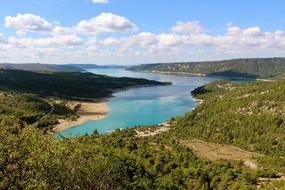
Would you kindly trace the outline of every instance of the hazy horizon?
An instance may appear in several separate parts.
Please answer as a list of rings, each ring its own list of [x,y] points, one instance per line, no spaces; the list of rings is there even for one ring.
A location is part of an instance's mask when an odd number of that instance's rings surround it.
[[[11,62],[4,63],[6,62],[0,62],[0,64],[41,64],[58,65],[74,65],[78,64],[85,65],[91,65],[108,66],[132,66],[144,64],[155,64],[159,63],[163,64],[174,63],[183,63],[190,62],[188,63],[203,62],[207,62],[224,61],[230,60],[243,59],[264,59],[277,58],[281,58],[285,59],[285,57],[239,57],[241,58],[223,59],[212,60],[196,61],[184,61],[166,62],[158,62],[140,63],[123,64],[109,63],[102,64],[92,63],[47,63],[25,62],[21,63]]]

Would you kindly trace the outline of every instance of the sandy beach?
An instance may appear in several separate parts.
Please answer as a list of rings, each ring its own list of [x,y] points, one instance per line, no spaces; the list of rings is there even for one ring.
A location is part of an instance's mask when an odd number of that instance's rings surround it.
[[[99,120],[102,119],[107,116],[108,112],[108,108],[105,102],[100,102],[96,103],[90,102],[82,102],[74,101],[69,103],[72,105],[81,104],[81,106],[77,114],[79,115],[79,118],[78,119],[74,121],[66,120],[59,120],[59,124],[52,130],[56,133],[57,133],[62,131],[79,125],[89,121]]]

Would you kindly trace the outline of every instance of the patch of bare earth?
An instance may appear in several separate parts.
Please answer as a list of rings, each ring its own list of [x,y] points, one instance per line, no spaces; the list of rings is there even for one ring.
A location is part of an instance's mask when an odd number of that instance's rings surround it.
[[[166,131],[170,130],[172,123],[174,120],[175,119],[170,119],[172,120],[169,120],[157,125],[145,128],[139,128],[135,129],[136,135],[136,137],[140,137],[139,138],[143,137],[154,136],[164,132],[168,132]]]
[[[227,145],[214,143],[207,142],[197,139],[192,139],[194,140],[180,141],[181,144],[190,148],[191,148],[196,155],[201,158],[206,159],[213,161],[222,160],[240,160],[244,162],[244,165],[249,167],[253,169],[257,169],[257,164],[254,159],[255,158],[262,156],[261,154],[245,151],[241,149],[234,146]]]
[[[154,136],[164,132],[166,132],[171,128],[167,127],[151,127],[153,128],[148,128],[144,130],[140,131],[139,130],[135,130],[136,134],[137,134],[136,136],[140,138],[141,137],[143,137]]]
[[[57,133],[58,133],[65,130],[82,124],[89,121],[93,121],[102,119],[107,116],[108,112],[108,108],[105,102],[83,102],[73,101],[69,101],[68,103],[67,101],[67,106],[71,109],[75,110],[76,105],[80,105],[80,107],[77,113],[79,117],[77,120],[73,121],[60,119],[58,125],[54,127],[53,131]]]

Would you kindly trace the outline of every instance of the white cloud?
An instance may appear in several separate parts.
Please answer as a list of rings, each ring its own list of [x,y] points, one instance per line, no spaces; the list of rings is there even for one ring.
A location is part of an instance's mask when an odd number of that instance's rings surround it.
[[[142,48],[146,48],[158,42],[157,37],[155,34],[148,32],[141,32],[141,33],[124,38],[116,39],[119,40],[120,45],[124,48],[129,48],[133,46],[138,46]]]
[[[230,26],[228,26],[227,31],[228,31],[228,35],[233,35],[231,36],[240,35],[242,34],[242,30],[238,27]]]
[[[107,0],[89,0],[93,3],[102,3],[105,4],[110,2]]]
[[[0,60],[19,60],[25,62],[49,62],[53,61],[62,62],[81,62],[99,60],[111,63],[117,62],[121,59],[131,62],[135,60],[141,62],[143,60],[153,61],[170,61],[174,58],[179,61],[190,61],[192,58],[196,60],[232,58],[240,57],[279,56],[285,56],[285,34],[283,30],[271,31],[263,31],[260,27],[256,26],[245,28],[235,26],[231,23],[226,26],[227,31],[225,33],[215,34],[206,33],[204,28],[197,21],[183,22],[178,22],[171,28],[171,32],[155,33],[148,32],[148,31],[126,35],[125,33],[138,30],[135,24],[124,17],[115,15],[111,13],[103,13],[98,16],[90,19],[81,21],[77,25],[64,27],[58,22],[52,24],[41,17],[29,14],[19,14],[15,17],[5,17],[5,26],[16,29],[16,36],[5,36],[0,32]],[[45,31],[45,34],[31,37],[28,32],[40,33]],[[99,36],[97,34],[117,32],[115,35],[111,34]]]
[[[17,14],[17,16],[15,17],[7,16],[5,19],[5,26],[9,28],[13,28],[19,31],[28,32],[46,32],[51,31],[53,27],[52,24],[47,21],[43,18],[39,16],[31,14]]]
[[[252,27],[248,28],[243,31],[244,35],[252,36],[256,36],[260,34],[261,32],[260,28],[256,26],[257,27]]]
[[[52,31],[53,34],[56,35],[69,35],[74,34],[74,30],[72,28],[57,26],[55,26]]]
[[[92,18],[88,20],[83,20],[78,23],[77,28],[77,32],[92,36],[100,34],[106,32],[127,32],[136,31],[137,29],[136,25],[134,24],[126,18],[124,17],[115,15],[111,13],[102,13],[98,16]]]
[[[119,44],[121,43],[119,39],[113,38],[108,38],[103,40],[99,43],[106,46],[120,45]]]
[[[4,35],[4,34],[0,32],[0,44],[4,43],[5,42]]]
[[[177,22],[175,26],[172,27],[172,31],[178,33],[192,33],[197,34],[202,33],[206,31],[207,30],[203,28],[198,21],[183,22],[179,21],[180,22]]]
[[[120,43],[120,46],[118,50],[119,53],[126,52],[137,49],[137,46],[144,49],[146,53],[155,54],[168,54],[171,52],[175,54],[186,50],[190,48],[195,48],[199,50],[203,50],[204,48],[211,49],[217,52],[222,55],[223,53],[233,55],[236,53],[244,54],[245,55],[259,53],[264,51],[271,52],[284,52],[285,46],[285,33],[279,30],[272,32],[262,32],[259,27],[252,27],[241,29],[240,27],[228,26],[228,32],[222,35],[211,35],[203,33],[199,34],[175,34],[167,33],[155,34],[147,32],[143,32],[129,37],[128,38],[112,39],[112,41],[116,41],[117,44]],[[107,45],[112,45],[111,43]]]
[[[157,36],[159,43],[159,45],[164,46],[173,46],[178,45],[182,42],[181,40],[181,36],[176,35],[172,34],[160,34]]]
[[[26,34],[26,32],[22,31],[16,31],[17,36],[20,37],[24,37]]]
[[[46,38],[36,38],[38,39],[32,38],[18,38],[12,37],[8,38],[8,44],[17,47],[36,47],[41,46],[46,47],[50,46],[69,47],[80,46],[84,44],[84,40],[80,38],[75,35],[64,35],[62,36],[57,36]]]

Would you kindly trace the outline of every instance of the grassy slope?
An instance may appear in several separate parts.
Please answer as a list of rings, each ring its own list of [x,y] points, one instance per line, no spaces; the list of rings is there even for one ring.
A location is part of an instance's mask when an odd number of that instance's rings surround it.
[[[265,78],[265,79],[277,77],[282,76],[285,70],[285,58],[260,58],[258,59],[239,59],[219,61],[197,62],[168,63],[164,64],[148,64],[131,67],[130,70],[146,71],[175,72],[180,72],[201,74],[208,75],[212,75],[230,77],[260,78]]]

